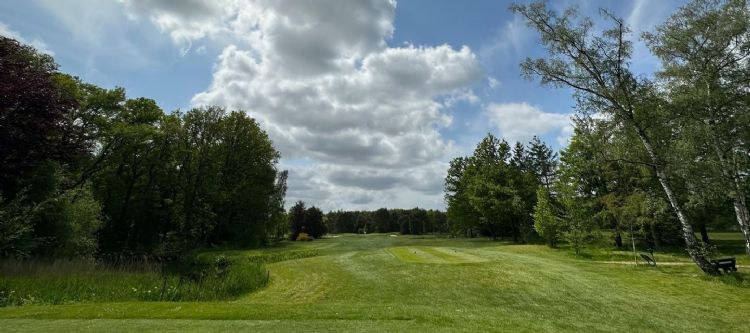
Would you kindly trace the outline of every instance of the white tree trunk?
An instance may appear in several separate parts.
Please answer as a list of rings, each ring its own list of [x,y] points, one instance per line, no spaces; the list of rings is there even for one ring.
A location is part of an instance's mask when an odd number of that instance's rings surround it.
[[[715,114],[714,109],[711,104],[711,85],[707,83],[707,91],[708,95],[706,99],[709,103],[708,110],[711,117],[708,122],[708,127],[704,130],[710,139],[720,164],[722,174],[727,180],[731,179],[734,189],[729,196],[733,200],[733,204],[736,216],[736,220],[739,225],[744,237],[746,250],[746,254],[750,256],[750,215],[745,200],[745,194],[743,190],[741,177],[738,171],[739,167],[735,164],[732,164],[726,157],[720,148],[723,142],[717,138],[715,129],[710,125],[716,123]]]
[[[740,190],[739,188],[737,189],[738,193],[735,195],[734,204],[734,209],[736,214],[736,218],[745,239],[746,253],[748,255],[750,255],[750,213],[748,210],[745,200],[744,194],[738,190]],[[741,186],[736,182],[735,183],[737,187]]]
[[[685,241],[688,253],[693,261],[698,265],[701,270],[708,274],[717,275],[718,271],[713,267],[704,254],[697,242],[694,231],[675,195],[671,188],[668,177],[661,168],[659,164],[659,160],[654,149],[642,128],[636,126],[636,132],[654,165],[658,180],[666,195],[670,204],[674,211],[682,227],[683,237]]]
[[[727,179],[731,179],[733,188],[729,195],[732,200],[736,216],[736,220],[739,225],[744,237],[746,250],[746,254],[750,256],[750,215],[747,206],[741,178],[737,171],[738,167],[731,165],[719,148],[715,138],[714,137],[713,143],[716,154],[719,160],[723,176]]]

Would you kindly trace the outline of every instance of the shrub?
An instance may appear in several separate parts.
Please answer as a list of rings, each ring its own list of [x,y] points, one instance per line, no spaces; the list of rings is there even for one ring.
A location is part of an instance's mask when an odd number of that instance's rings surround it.
[[[297,237],[296,240],[299,241],[312,241],[313,239],[313,238],[309,236],[310,235],[304,232],[300,232]]]

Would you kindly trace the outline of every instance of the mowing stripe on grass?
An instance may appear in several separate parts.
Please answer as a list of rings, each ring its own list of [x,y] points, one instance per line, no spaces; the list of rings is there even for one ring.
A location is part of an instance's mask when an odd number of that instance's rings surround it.
[[[402,261],[406,262],[438,264],[450,264],[471,263],[484,262],[488,260],[486,259],[451,248],[437,247],[420,246],[418,247],[397,247],[389,248],[388,251]]]
[[[426,249],[428,251],[437,256],[444,258],[448,261],[452,263],[472,263],[485,262],[489,260],[472,254],[467,253],[462,250],[457,249],[453,248],[437,247],[431,247]]]

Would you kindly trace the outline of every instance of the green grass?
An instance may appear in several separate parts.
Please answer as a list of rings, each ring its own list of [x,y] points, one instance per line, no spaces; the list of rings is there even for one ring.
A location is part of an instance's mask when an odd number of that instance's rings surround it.
[[[0,308],[0,331],[173,331],[177,332],[231,330],[293,332],[363,331],[367,332],[414,331],[440,332],[541,331],[663,332],[750,331],[750,290],[746,282],[747,276],[707,278],[692,265],[663,265],[656,268],[615,263],[598,258],[576,258],[566,249],[555,250],[536,245],[515,245],[478,239],[462,239],[377,235],[347,235],[302,243],[288,243],[277,249],[227,252],[231,258],[254,257],[272,255],[285,260],[267,264],[271,279],[266,287],[230,301],[192,302],[93,302],[65,305],[32,305]],[[664,261],[684,262],[686,258],[678,253],[664,255]],[[287,256],[284,252],[306,253]]]
[[[268,272],[261,264],[242,260],[233,261],[223,260],[223,266],[210,262],[216,258],[206,256],[202,262],[191,264],[188,268],[193,273],[188,276],[167,271],[156,265],[139,263],[122,266],[114,266],[86,261],[56,261],[51,263],[34,261],[7,261],[0,263],[0,306],[39,304],[71,304],[84,302],[139,301],[199,301],[232,299],[264,286],[268,281]]]

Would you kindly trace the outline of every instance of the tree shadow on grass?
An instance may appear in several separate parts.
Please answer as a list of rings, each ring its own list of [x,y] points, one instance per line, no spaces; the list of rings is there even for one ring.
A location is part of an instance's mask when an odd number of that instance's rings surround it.
[[[727,273],[717,276],[710,276],[706,275],[704,278],[709,281],[713,281],[720,282],[727,285],[735,287],[744,288],[750,289],[750,273],[746,272],[734,272],[732,273]]]

